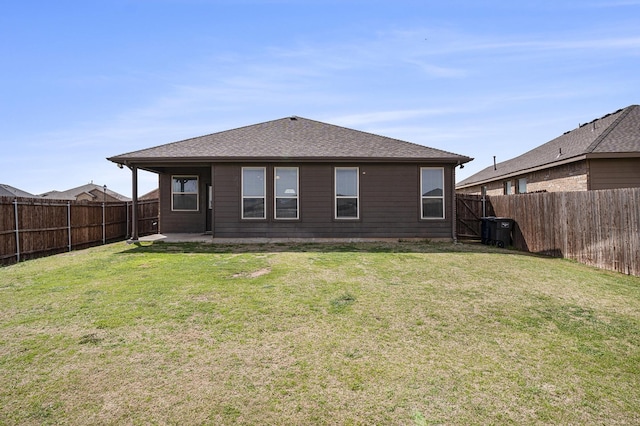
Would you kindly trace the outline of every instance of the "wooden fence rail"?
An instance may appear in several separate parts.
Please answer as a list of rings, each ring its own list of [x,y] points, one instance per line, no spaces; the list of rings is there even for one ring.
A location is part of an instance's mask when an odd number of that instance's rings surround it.
[[[98,203],[22,198],[0,197],[0,264],[9,264],[32,258],[93,246],[129,237],[131,233],[132,203]],[[159,204],[157,199],[138,202],[138,228],[140,236],[157,232],[158,210]]]
[[[496,216],[511,218],[515,220],[513,235],[513,246],[518,249],[536,253],[572,259],[582,263],[627,274],[640,276],[640,187],[610,190],[574,192],[556,192],[487,197]]]

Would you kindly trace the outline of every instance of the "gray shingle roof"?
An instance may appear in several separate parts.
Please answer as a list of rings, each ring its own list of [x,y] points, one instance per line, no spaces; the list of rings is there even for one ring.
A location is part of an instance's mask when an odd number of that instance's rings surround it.
[[[4,184],[0,184],[0,196],[7,197],[14,197],[31,198],[35,198],[36,196],[27,192],[11,186]]]
[[[100,197],[104,191],[104,187],[100,185],[90,183],[64,191],[58,191],[54,190],[46,193],[40,194],[40,197],[49,199],[62,200],[76,200],[77,196],[84,193],[88,194],[96,199],[96,200],[101,201]],[[106,190],[106,194],[121,201],[131,201],[131,199],[107,188]]]
[[[468,157],[408,142],[298,117],[288,117],[281,119],[225,131],[141,150],[108,158],[108,160],[118,163],[155,160],[184,161],[206,160],[213,161],[263,160],[267,159],[286,160],[366,159],[397,160],[434,159],[464,163],[470,161]]]
[[[495,171],[492,165],[460,182],[456,186],[460,188],[499,179],[508,175],[548,166],[552,167],[557,163],[564,163],[570,161],[577,161],[589,155],[597,155],[601,157],[625,153],[636,156],[640,155],[640,106],[632,105],[583,125],[525,153],[517,157],[497,164]]]

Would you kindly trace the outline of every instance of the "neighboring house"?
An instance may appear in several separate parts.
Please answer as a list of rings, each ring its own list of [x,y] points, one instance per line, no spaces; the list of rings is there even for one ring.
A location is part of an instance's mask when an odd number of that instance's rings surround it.
[[[37,196],[9,185],[4,184],[0,184],[0,197],[9,197],[32,198],[37,198]]]
[[[40,195],[41,198],[60,200],[73,201],[107,202],[126,202],[131,201],[131,199],[109,189],[105,186],[104,186],[91,183],[64,191],[51,191]]]
[[[143,195],[138,198],[140,200],[146,200],[144,201],[153,200],[158,200],[159,196],[159,189],[157,188]]]
[[[459,193],[496,195],[545,191],[579,191],[633,187],[640,187],[640,106],[633,105],[583,125],[565,134],[520,156],[487,168],[458,183],[456,187]]]
[[[298,117],[289,117],[276,120],[159,146],[108,158],[121,167],[125,165],[133,171],[133,190],[135,203],[137,190],[137,169],[159,173],[160,191],[160,233],[210,233],[216,238],[417,238],[455,239],[455,167],[472,158],[407,142]]]

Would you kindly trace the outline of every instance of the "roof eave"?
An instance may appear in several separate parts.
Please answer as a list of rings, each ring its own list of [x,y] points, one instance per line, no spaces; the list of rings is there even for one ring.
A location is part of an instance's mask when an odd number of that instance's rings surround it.
[[[586,159],[607,159],[630,158],[640,158],[640,152],[619,152],[611,153],[613,152],[603,153],[592,153],[586,154]]]
[[[276,156],[271,157],[257,156],[252,157],[183,157],[179,158],[173,157],[156,157],[152,158],[138,157],[111,157],[106,159],[114,163],[129,166],[137,165],[166,164],[220,163],[265,162],[298,162],[302,163],[333,162],[338,162],[342,163],[349,162],[372,163],[388,162],[401,163],[413,163],[464,164],[474,160],[472,158],[464,156],[448,157],[298,157]]]
[[[579,156],[573,157],[558,161],[534,167],[523,169],[508,173],[481,180],[460,185],[456,185],[456,189],[463,189],[510,178],[521,175],[555,167],[579,161],[587,159],[587,155],[581,155]]]

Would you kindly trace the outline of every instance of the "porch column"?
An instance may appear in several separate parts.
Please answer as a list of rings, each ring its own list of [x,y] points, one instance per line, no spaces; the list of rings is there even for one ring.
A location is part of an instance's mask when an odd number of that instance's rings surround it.
[[[137,215],[138,207],[138,168],[135,166],[129,166],[132,172],[132,210],[131,221],[132,225],[131,234],[131,241],[138,241],[139,237],[138,228],[138,213]]]

